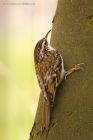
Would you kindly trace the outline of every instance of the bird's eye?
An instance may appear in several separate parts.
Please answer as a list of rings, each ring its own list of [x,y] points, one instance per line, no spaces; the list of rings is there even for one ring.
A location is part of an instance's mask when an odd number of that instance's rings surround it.
[[[45,45],[49,44],[48,43],[46,39],[45,41]]]

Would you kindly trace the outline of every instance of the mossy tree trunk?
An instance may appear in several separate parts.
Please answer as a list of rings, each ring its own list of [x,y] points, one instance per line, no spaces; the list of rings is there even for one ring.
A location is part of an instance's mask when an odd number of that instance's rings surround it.
[[[62,54],[64,59],[65,67],[67,70],[75,64],[83,62],[85,63],[84,69],[85,70],[76,72],[69,77],[67,81],[63,81],[63,82],[58,89],[56,95],[55,103],[49,132],[47,139],[50,140],[92,140],[93,138],[93,1],[91,0],[59,0],[58,3],[57,9],[54,20],[52,33],[51,44],[54,47],[59,50]],[[38,135],[39,127],[34,126],[32,132],[30,136],[30,140],[45,140],[45,138],[43,134],[42,137],[39,133]],[[42,101],[42,97],[40,97],[40,101],[39,103],[35,121],[38,122],[41,120]]]

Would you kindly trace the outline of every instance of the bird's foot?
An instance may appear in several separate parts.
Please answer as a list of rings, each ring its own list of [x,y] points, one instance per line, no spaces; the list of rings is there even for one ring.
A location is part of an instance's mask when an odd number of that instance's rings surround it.
[[[76,72],[78,70],[83,70],[83,67],[80,66],[84,65],[84,63],[80,63],[75,65],[75,68]]]
[[[84,63],[80,63],[78,64],[77,64],[72,68],[66,72],[65,76],[65,80],[66,80],[68,76],[74,72],[79,70],[83,70],[83,67],[80,66],[84,65]]]

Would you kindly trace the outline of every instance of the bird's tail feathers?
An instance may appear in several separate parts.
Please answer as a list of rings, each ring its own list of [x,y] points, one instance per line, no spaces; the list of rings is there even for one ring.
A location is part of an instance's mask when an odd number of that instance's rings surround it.
[[[47,133],[48,133],[50,121],[50,103],[49,98],[48,100],[44,100],[43,107],[43,112],[42,117],[43,129],[44,127]]]

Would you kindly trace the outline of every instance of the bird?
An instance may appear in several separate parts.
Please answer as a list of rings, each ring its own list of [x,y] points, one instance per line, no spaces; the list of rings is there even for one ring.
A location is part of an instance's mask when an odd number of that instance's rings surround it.
[[[64,63],[62,55],[59,51],[51,46],[48,42],[48,36],[51,31],[50,29],[45,36],[40,40],[37,43],[34,50],[34,57],[35,69],[38,82],[38,83],[40,87],[42,95],[43,93],[43,98],[42,119],[42,129],[45,129],[48,134],[48,132],[50,123],[51,107],[53,107],[54,102],[55,100],[55,96],[57,88],[63,80],[64,79],[66,80],[68,76],[74,72],[79,70],[83,68],[81,66],[83,63],[76,64],[75,66],[70,69],[66,71],[64,67]]]

